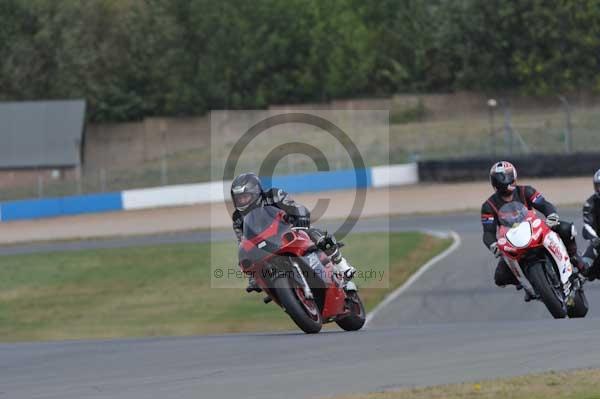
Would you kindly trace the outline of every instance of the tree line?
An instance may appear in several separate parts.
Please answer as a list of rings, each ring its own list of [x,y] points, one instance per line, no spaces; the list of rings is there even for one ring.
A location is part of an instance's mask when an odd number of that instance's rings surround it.
[[[88,102],[88,118],[93,121],[123,121],[158,115],[200,115],[211,109],[261,108],[273,103],[293,103],[359,96],[381,96],[401,92],[441,92],[462,89],[487,91],[514,90],[536,95],[581,88],[600,90],[600,2],[596,0],[370,0],[220,0],[0,0],[0,101],[84,97]]]

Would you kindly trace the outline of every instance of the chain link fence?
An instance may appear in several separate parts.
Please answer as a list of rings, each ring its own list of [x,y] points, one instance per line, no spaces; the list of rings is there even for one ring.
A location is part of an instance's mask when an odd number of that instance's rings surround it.
[[[600,152],[600,104],[592,99],[573,101],[561,96],[545,99],[543,104],[528,104],[518,100],[477,96],[464,101],[450,96],[404,96],[389,100],[367,100],[361,103],[353,102],[351,108],[390,109],[390,143],[381,128],[370,121],[360,121],[359,134],[351,138],[359,148],[368,167],[389,163],[401,163],[432,159],[444,159],[483,155],[501,156],[544,153]],[[157,118],[142,122],[88,127],[84,149],[84,165],[74,170],[29,170],[25,172],[0,172],[0,200],[47,197],[118,191],[128,189],[203,182],[211,180],[211,167],[223,162],[228,147],[244,134],[233,127],[222,138],[223,156],[211,156],[209,118],[165,119]],[[289,174],[316,171],[314,163],[305,156],[288,155],[281,159],[276,170],[276,174]],[[351,161],[341,148],[331,144],[326,155],[332,170],[352,168]],[[257,171],[265,155],[256,145],[255,156],[250,155],[241,166],[247,169]],[[292,130],[292,134],[301,134],[304,140],[319,140],[319,132],[312,130]],[[328,109],[350,107],[345,103],[328,105]],[[291,135],[281,139],[290,141]]]

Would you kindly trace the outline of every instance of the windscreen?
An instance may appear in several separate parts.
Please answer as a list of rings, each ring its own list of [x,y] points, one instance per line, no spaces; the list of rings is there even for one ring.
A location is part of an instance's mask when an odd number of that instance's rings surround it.
[[[499,209],[498,215],[499,223],[504,226],[512,227],[520,223],[525,220],[528,214],[528,209],[522,203],[514,201],[506,204]]]
[[[244,217],[243,230],[243,234],[246,239],[251,239],[263,232],[272,225],[273,222],[279,213],[283,213],[283,211],[278,208],[271,206],[257,207],[251,211]]]

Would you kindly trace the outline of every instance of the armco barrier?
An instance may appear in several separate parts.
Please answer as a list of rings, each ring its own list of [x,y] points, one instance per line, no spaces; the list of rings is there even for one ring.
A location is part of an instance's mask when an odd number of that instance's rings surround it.
[[[434,182],[468,181],[485,180],[489,178],[489,171],[494,162],[505,160],[513,163],[523,176],[530,177],[558,177],[591,176],[600,166],[600,153],[577,153],[573,154],[530,154],[526,156],[504,157],[506,156],[463,158],[459,159],[418,161],[418,171],[419,181]]]
[[[131,190],[118,193],[111,193],[55,198],[36,199],[6,202],[0,204],[0,221],[11,221],[111,211],[129,210],[208,203],[222,202],[227,199],[230,182],[210,182],[204,183]],[[302,193],[360,188],[379,187],[418,183],[417,164],[373,167],[362,170],[345,170],[278,176],[264,179],[265,188],[280,187],[291,193]]]

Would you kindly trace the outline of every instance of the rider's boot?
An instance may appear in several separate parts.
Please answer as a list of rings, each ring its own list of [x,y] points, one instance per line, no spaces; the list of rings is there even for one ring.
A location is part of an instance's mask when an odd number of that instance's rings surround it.
[[[246,292],[249,293],[254,292],[258,292],[258,293],[262,292],[262,289],[258,286],[254,277],[250,276],[248,279],[248,285],[246,289]]]
[[[594,263],[591,259],[583,257],[583,261],[586,263],[587,267],[586,274],[583,276],[585,277],[590,281],[594,281],[597,277],[597,269],[594,265]]]
[[[356,272],[356,269],[348,263],[346,259],[341,254],[340,248],[344,245],[340,242],[337,242],[333,235],[329,235],[326,231],[323,231],[316,229],[309,230],[309,234],[318,247],[324,251],[326,255],[330,258],[334,266],[334,272],[339,275],[343,276],[345,281],[350,281],[354,276]]]
[[[525,302],[529,302],[535,299],[536,298],[532,295],[526,290],[524,290],[524,300]]]
[[[340,256],[340,260],[336,263],[336,261],[332,259],[332,260],[334,264],[334,268],[335,272],[343,276],[346,281],[350,281],[354,276],[356,273],[356,269],[348,263],[346,259]]]
[[[529,302],[534,299],[536,298],[530,294],[527,290],[524,290],[524,300],[525,302]],[[518,290],[522,290],[524,289],[522,285],[519,283],[516,284],[516,289]]]
[[[338,244],[333,248],[333,252],[330,252],[328,255],[332,261],[334,268],[335,273],[340,275],[344,277],[345,281],[350,281],[355,275],[357,270],[347,262],[347,260],[342,256]]]

